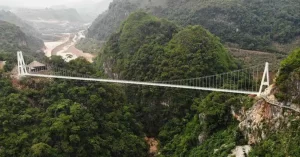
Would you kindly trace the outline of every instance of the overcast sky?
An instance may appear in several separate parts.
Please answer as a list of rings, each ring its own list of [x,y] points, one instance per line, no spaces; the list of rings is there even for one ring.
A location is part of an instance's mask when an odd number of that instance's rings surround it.
[[[74,3],[82,1],[87,1],[85,0],[0,0],[0,6],[21,7],[49,7],[55,5],[61,5],[70,3]],[[104,0],[87,0],[90,1],[106,1]]]

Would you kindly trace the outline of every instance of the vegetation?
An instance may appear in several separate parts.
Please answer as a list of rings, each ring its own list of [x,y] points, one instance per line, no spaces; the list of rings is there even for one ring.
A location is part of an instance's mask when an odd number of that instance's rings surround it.
[[[147,147],[144,141],[140,123],[135,120],[135,110],[131,105],[127,103],[124,92],[120,87],[113,85],[107,85],[96,83],[52,80],[52,81],[33,79],[26,79],[22,81],[22,90],[18,91],[13,87],[11,82],[3,77],[0,77],[0,122],[0,156],[99,156],[146,156],[147,152]],[[78,59],[65,65],[78,73],[85,71],[93,73],[95,69],[86,61],[82,59]],[[60,62],[58,58],[56,62]]]
[[[9,11],[0,10],[0,20],[8,22],[17,26],[20,27],[21,30],[26,34],[30,36],[37,37],[37,38],[41,36],[41,33],[40,33],[34,28],[30,25],[21,19],[11,12]]]
[[[106,42],[102,41],[103,42],[96,40],[92,38],[86,38],[88,39],[83,39],[79,41],[76,45],[76,49],[77,48],[83,51],[84,52],[86,52],[94,54],[99,54],[102,49],[102,48],[105,43]]]
[[[42,49],[44,45],[43,41],[31,36],[28,36],[20,30],[20,28],[12,24],[2,21],[0,21],[0,51],[10,52],[14,52],[22,50],[23,51],[28,52],[32,51],[35,52]]]
[[[170,9],[166,10],[164,14],[172,20],[175,20],[184,25],[189,24],[200,24],[209,30],[214,34],[218,36],[225,42],[234,43],[245,49],[254,49],[270,51],[276,51],[276,47],[272,47],[274,41],[275,42],[283,44],[289,42],[299,35],[299,24],[297,20],[300,16],[299,12],[295,11],[300,9],[297,0],[285,1],[287,0],[276,0],[278,1],[267,0],[263,1],[259,0],[245,1],[233,0],[212,0],[200,2],[196,0],[193,0],[186,3],[181,3],[178,1],[169,1],[168,5]]]
[[[300,120],[293,116],[291,116],[290,126],[280,129],[280,131],[273,134],[265,140],[254,146],[253,150],[250,152],[249,156],[252,157],[263,156],[267,157],[270,156],[274,157],[289,156],[295,156],[295,157],[300,155],[299,144],[300,137],[299,134],[299,128]]]
[[[265,128],[264,132],[269,132],[270,136],[264,140],[255,145],[249,155],[250,157],[263,156],[272,156],[276,157],[285,156],[299,156],[300,152],[298,148],[299,144],[299,127],[300,121],[296,114],[288,113],[290,114],[283,114],[288,121],[280,123],[288,126],[284,127],[281,127],[275,130],[268,130],[268,128]],[[287,58],[282,61],[280,69],[279,74],[276,79],[276,85],[278,89],[276,95],[279,100],[285,102],[287,106],[291,103],[300,104],[299,89],[299,84],[300,78],[299,80],[300,69],[299,71],[300,63],[300,49],[298,48],[293,51]]]
[[[44,44],[42,40],[40,38],[42,35],[34,28],[21,19],[11,12],[9,11],[1,11],[0,9],[0,16],[1,26],[2,28],[0,33],[7,33],[11,33],[12,29],[19,29],[24,33],[25,33],[26,42],[26,46],[31,50],[29,51],[37,52],[35,51],[40,51],[44,48]],[[24,37],[20,37],[25,35],[19,35],[20,39],[18,38],[15,39],[10,37],[13,37],[14,35],[12,34],[8,36],[3,36],[3,34],[2,34],[1,39],[2,37],[2,42],[6,40],[8,41],[15,40],[13,41],[22,40],[23,40]],[[5,24],[1,21],[4,21],[17,26],[20,28],[15,27],[13,28],[4,27],[8,24]],[[6,50],[7,46],[3,46],[5,47],[0,47],[0,49],[5,50]],[[8,32],[4,32],[7,28]],[[9,38],[11,39],[6,39],[4,38]]]
[[[277,97],[287,102],[293,102],[297,104],[300,104],[300,84],[299,86],[300,78],[300,48],[298,48],[293,51],[286,59],[282,61],[279,75],[276,81],[276,83],[279,89],[279,92],[277,93]]]
[[[4,72],[8,72],[12,70],[14,68],[17,58],[16,60],[17,55],[15,54],[10,53],[6,53],[0,52],[0,61],[6,61],[6,63],[3,70]]]
[[[232,97],[232,95],[216,93],[210,94],[203,92],[187,90],[154,88],[155,87],[125,86],[121,87],[116,85],[73,81],[35,79],[24,79],[19,83],[15,81],[11,82],[4,77],[1,71],[0,113],[0,156],[147,156],[148,148],[144,140],[145,136],[159,138],[162,156],[175,156],[197,154],[207,146],[211,146],[209,141],[216,141],[217,138],[229,136],[214,146],[218,147],[229,142],[230,146],[222,148],[227,152],[234,146],[235,140],[234,136],[236,123],[230,114],[232,107],[240,108],[245,99],[241,97]],[[68,69],[76,73],[82,73],[100,77],[104,75],[97,69],[101,68],[108,72],[108,77],[145,81],[154,80],[165,80],[194,77],[213,74],[236,69],[237,65],[220,42],[218,38],[199,26],[191,26],[182,28],[166,20],[158,18],[142,12],[138,12],[131,15],[122,25],[119,31],[114,34],[106,44],[101,54],[97,59],[95,65],[90,64],[85,59],[79,58],[66,64],[60,57],[53,57],[47,61],[53,65]],[[202,131],[204,136],[203,147],[199,148],[198,136]],[[2,59],[8,60],[16,56],[1,54]],[[206,119],[201,119],[197,115],[201,113]]]
[[[175,156],[191,156],[218,157],[228,156],[236,145],[243,145],[247,143],[238,129],[238,123],[233,112],[237,113],[243,109],[247,110],[253,103],[251,97],[220,93],[211,93],[198,91],[166,88],[107,84],[54,79],[24,78],[19,82],[15,80],[9,80],[4,72],[0,70],[0,156],[39,156],[43,157],[52,156],[108,156],[117,157],[148,156],[148,147],[144,139],[146,136],[155,138],[159,140],[160,157]],[[143,81],[160,81],[193,78],[231,71],[240,67],[220,42],[221,40],[200,26],[191,26],[181,27],[172,22],[139,11],[129,15],[128,19],[122,23],[118,31],[112,34],[93,65],[82,58],[67,63],[60,57],[53,57],[45,60],[53,65],[81,74],[86,74],[96,77],[107,77],[113,79],[121,79]],[[287,128],[282,129],[267,139],[254,146],[250,156],[299,156],[299,136],[297,132],[300,120],[293,120]],[[0,26],[0,37],[6,37],[0,43],[4,52],[13,52],[18,49],[29,49],[24,34],[14,25],[4,22]],[[284,92],[291,87],[287,87],[285,81],[290,80],[295,81],[293,87],[298,93],[299,76],[299,49],[296,49],[282,64],[281,72],[277,81],[280,91]],[[128,1],[116,1],[110,6],[110,10],[121,4],[124,10],[133,10],[142,4],[149,4],[142,1],[133,8]],[[5,70],[12,66],[15,58],[13,53],[0,53],[0,60],[8,60]],[[211,2],[207,1],[199,9],[210,8]],[[298,101],[298,97],[291,95],[283,99]],[[228,7],[235,5],[225,1],[219,6]],[[171,10],[166,9],[166,14],[162,12],[164,16],[173,16]],[[167,6],[179,5],[177,1],[169,2]],[[192,5],[193,0],[183,5]],[[97,37],[101,38],[107,34],[101,34]],[[186,19],[178,15],[179,19]]]
[[[108,11],[103,13],[104,14],[99,15],[88,30],[89,30],[87,35],[89,38],[93,38],[97,40],[103,41],[111,35],[120,25],[128,16],[130,13],[138,9],[136,5],[131,3],[127,0],[123,1],[121,0],[117,0],[119,1],[114,1],[110,4],[109,9]]]
[[[121,79],[145,81],[156,80],[172,80],[188,78],[194,78],[198,76],[205,76],[236,69],[237,65],[226,50],[220,43],[219,39],[201,27],[199,26],[189,26],[185,28],[179,27],[172,23],[162,19],[157,18],[143,12],[137,12],[130,15],[127,20],[123,23],[119,31],[112,35],[106,44],[103,51],[99,56],[97,60],[98,65],[107,72],[110,77]],[[188,90],[170,89],[165,89],[149,87],[138,87],[128,86],[126,89],[126,94],[129,100],[141,113],[137,114],[137,118],[144,127],[143,131],[149,136],[158,138],[160,140],[161,156],[186,156],[194,154],[210,155],[212,150],[224,145],[230,144],[224,148],[225,152],[221,150],[216,156],[228,153],[235,145],[235,129],[236,123],[231,115],[231,107],[241,108],[242,104],[246,104],[250,102],[242,97],[216,93],[207,96],[208,93]],[[204,138],[203,146],[196,149],[192,149],[199,145],[198,135],[203,132]],[[224,136],[224,141],[217,144],[212,147],[211,142]],[[200,120],[197,115],[201,113],[205,116],[205,120]],[[217,131],[221,135],[214,135]],[[199,125],[199,120],[204,123]],[[209,146],[210,150],[204,150]]]
[[[192,25],[201,25],[214,34],[220,37],[222,42],[227,43],[234,43],[231,45],[246,49],[272,51],[279,51],[280,49],[274,46],[274,43],[286,44],[294,40],[300,33],[298,20],[300,17],[300,7],[297,0],[276,0],[278,1],[266,0],[263,1],[259,0],[244,1],[236,0],[205,0],[207,1],[192,0],[184,2],[179,0],[171,0],[153,1],[143,0],[139,1],[133,0],[123,0],[121,1],[115,0],[110,6],[109,10],[98,17],[90,28],[88,33],[88,37],[103,41],[107,39],[111,34],[117,30],[122,21],[126,19],[130,13],[140,9],[142,9],[157,16],[166,18],[175,22],[183,26]]]
[[[217,157],[222,156],[228,156],[236,145],[240,144],[243,138],[240,134],[237,128],[238,123],[231,113],[233,108],[237,111],[243,107],[253,104],[252,103],[251,99],[241,96],[236,96],[231,94],[215,93],[210,93],[206,98],[202,99],[195,99],[193,104],[190,110],[196,110],[196,114],[184,127],[182,132],[173,136],[168,133],[175,129],[170,125],[165,125],[159,135],[159,139],[160,139],[163,146],[162,151],[163,156],[198,156],[209,157],[213,156]]]

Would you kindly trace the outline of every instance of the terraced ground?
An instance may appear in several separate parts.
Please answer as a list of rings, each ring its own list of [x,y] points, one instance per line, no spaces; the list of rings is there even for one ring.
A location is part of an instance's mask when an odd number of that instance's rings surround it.
[[[265,64],[263,63],[268,62],[271,64],[270,67],[273,70],[278,70],[279,64],[286,56],[285,54],[271,53],[267,52],[257,51],[246,50],[234,48],[227,48],[229,51],[234,57],[235,58],[239,60],[237,61],[243,62],[247,67],[250,66],[254,66],[260,64]]]

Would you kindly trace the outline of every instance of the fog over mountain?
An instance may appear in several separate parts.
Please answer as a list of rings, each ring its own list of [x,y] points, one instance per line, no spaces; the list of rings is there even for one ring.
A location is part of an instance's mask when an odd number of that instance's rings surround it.
[[[98,15],[102,13],[106,10],[107,10],[109,5],[113,0],[101,0],[103,1],[95,0],[85,0],[83,1],[75,2],[70,4],[68,7],[71,7],[76,9],[80,15],[86,19],[88,21],[93,21]],[[67,7],[66,5],[63,6]],[[59,7],[58,5],[57,7]],[[62,7],[61,5],[60,7]]]
[[[109,5],[113,0],[59,0],[45,1],[33,0],[29,0],[25,2],[21,0],[13,0],[9,1],[5,0],[0,0],[0,10],[14,10],[17,8],[38,9],[43,9],[47,8],[56,9],[62,10],[60,9],[68,9],[72,8],[76,9],[79,14],[88,22],[92,22],[97,16],[107,10]]]
[[[0,4],[1,6],[18,7],[35,8],[42,8],[54,6],[61,5],[71,5],[73,4],[82,2],[89,3],[94,2],[92,3],[98,2],[102,2],[109,1],[111,0],[90,0],[87,2],[88,1],[78,0],[53,0],[49,1],[33,0],[25,0],[27,1],[21,0],[0,0]]]

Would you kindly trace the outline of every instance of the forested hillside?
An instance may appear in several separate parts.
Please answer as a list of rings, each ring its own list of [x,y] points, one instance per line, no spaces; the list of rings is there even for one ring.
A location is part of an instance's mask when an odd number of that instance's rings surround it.
[[[71,156],[125,156],[129,157],[136,156],[142,157],[147,155],[147,146],[143,138],[144,136],[141,130],[142,126],[135,119],[135,108],[126,101],[124,90],[120,87],[116,85],[84,82],[34,79],[26,79],[22,81],[20,86],[14,80],[14,84],[6,78],[4,73],[0,71],[0,156],[17,156],[21,157],[36,156],[42,157]],[[67,64],[59,57],[52,58],[51,63],[78,73],[83,72],[93,74],[97,73],[96,69],[88,62],[83,59],[78,59]],[[19,87],[18,91],[15,87]]]
[[[34,28],[21,19],[11,12],[10,11],[6,11],[0,10],[0,22],[1,28],[0,32],[1,40],[1,45],[0,50],[5,51],[9,51],[9,52],[18,50],[29,51],[33,52],[40,51],[44,48],[44,44],[42,40],[40,39],[42,35]]]
[[[133,0],[114,0],[111,4],[107,12],[100,15],[94,22],[88,32],[88,37],[100,40],[106,40],[113,32],[117,31],[122,21],[132,12],[141,9],[154,14],[158,16],[167,18],[183,26],[192,25],[201,25],[214,34],[220,37],[222,42],[230,45],[231,46],[247,49],[263,50],[270,51],[280,51],[275,45],[286,44],[296,39],[300,34],[300,26],[298,20],[300,16],[299,12],[300,8],[299,4],[297,0],[253,0],[249,1],[233,0],[209,0],[205,1],[195,0],[186,1],[178,0],[163,0],[165,1],[154,0],[150,1],[146,0],[139,1]]]
[[[187,156],[196,157],[221,157],[234,156],[233,150],[239,146],[251,145],[252,149],[248,156],[300,156],[299,143],[299,113],[271,105],[263,98],[245,95],[156,87],[126,85],[68,80],[33,78],[22,78],[18,80],[11,78],[7,65],[0,73],[0,156],[41,157],[84,156],[125,157],[183,157]],[[194,22],[180,23],[196,14],[197,10],[206,9],[213,7],[229,8],[236,5],[257,3],[255,1],[213,1],[221,3],[215,4],[211,0],[198,2],[202,6],[197,5],[195,0],[190,1],[128,0],[116,0],[110,6],[109,11],[98,18],[99,22],[90,28],[89,33],[94,30],[93,39],[108,39],[92,65],[82,57],[67,63],[60,57],[44,58],[44,62],[80,75],[88,75],[95,78],[102,78],[141,81],[157,81],[174,80],[207,76],[245,68],[243,64],[236,61],[225,48],[221,41],[230,40],[221,36],[221,39],[208,31],[205,25],[186,25]],[[299,49],[295,49],[282,63],[276,85],[271,91],[277,93],[277,97],[289,104],[290,102],[299,103]],[[19,27],[9,23],[0,21],[0,48],[7,52],[14,52],[20,49],[26,51],[29,45],[28,39]],[[143,11],[132,12],[139,8],[143,8],[158,15],[170,18],[177,16],[179,20],[170,21],[147,13]],[[0,60],[7,60],[11,68],[16,64],[14,57],[0,52]],[[239,79],[241,84],[250,83],[242,75]],[[248,31],[249,39],[256,38],[252,31]],[[228,23],[223,19],[216,18],[217,23],[212,28],[220,22]],[[106,21],[115,25],[102,25],[101,21]],[[156,141],[157,145],[150,144],[147,138]],[[245,42],[243,33],[241,33],[241,40],[235,42]],[[243,32],[241,28],[237,30],[234,26],[235,33]],[[261,47],[254,48],[269,48],[269,43]],[[278,40],[274,38],[267,38],[272,42]],[[180,5],[184,8],[190,8],[183,10],[178,9]],[[259,1],[264,4],[270,1]],[[175,14],[176,6],[179,14]],[[290,5],[293,1],[284,3]],[[228,31],[214,28],[218,31]],[[224,88],[230,85],[224,84]]]
[[[299,130],[300,121],[299,116],[299,112],[296,112],[289,110],[282,109],[277,112],[281,116],[276,118],[277,120],[270,118],[263,122],[269,127],[262,127],[262,131],[268,134],[268,137],[263,140],[255,145],[249,156],[253,157],[262,156],[300,156],[299,143],[300,139]],[[300,64],[300,49],[298,48],[293,51],[288,57],[281,62],[280,70],[279,75],[276,80],[276,87],[274,91],[277,98],[287,106],[293,106],[299,109],[300,105],[300,70],[299,72]]]
[[[90,27],[87,35],[89,38],[93,38],[99,40],[106,40],[113,32],[117,30],[122,22],[129,16],[129,14],[138,9],[138,6],[126,0],[124,1],[120,0],[118,1],[114,1],[110,4],[109,8],[110,9],[102,14],[100,14]]]
[[[122,79],[145,81],[172,80],[197,77],[210,75],[236,69],[237,65],[233,59],[224,48],[217,37],[214,36],[206,30],[199,26],[190,26],[182,28],[170,22],[147,14],[143,12],[132,13],[122,25],[119,31],[113,34],[107,42],[103,52],[99,56],[98,60],[105,71],[110,77]],[[226,94],[212,94],[207,97],[208,93],[190,90],[168,89],[162,88],[142,87],[128,86],[125,91],[129,101],[137,107],[137,116],[139,121],[143,124],[146,135],[150,137],[154,137],[160,139],[160,145],[162,156],[186,156],[191,153],[190,150],[198,145],[198,137],[203,131],[203,140],[212,136],[216,132],[220,133],[217,138],[224,137],[224,141],[220,141],[215,146],[211,146],[211,150],[204,149],[209,146],[209,141],[200,149],[208,154],[215,148],[228,143],[232,145],[226,149],[227,154],[235,145],[235,140],[233,136],[235,130],[233,129],[237,124],[232,118],[230,114],[230,104],[238,108],[244,105],[243,103],[249,101],[245,98]],[[199,125],[198,113],[206,114],[208,122],[202,125]]]
[[[23,51],[27,52],[34,53],[39,50],[41,50],[44,46],[44,45],[43,41],[32,36],[27,35],[23,32],[20,29],[20,28],[14,25],[4,21],[0,21],[0,51],[3,52],[14,52],[22,50]]]
[[[8,22],[13,24],[19,27],[20,27],[20,28],[25,34],[36,37],[41,37],[41,33],[40,33],[34,28],[23,20],[16,16],[16,15],[9,11],[0,10],[0,20]]]
[[[230,114],[232,105],[238,108],[244,106],[243,102],[252,102],[245,97],[196,91],[135,86],[123,86],[86,82],[25,78],[21,82],[15,81],[11,82],[5,78],[5,74],[1,72],[0,85],[1,89],[0,96],[0,120],[4,123],[0,123],[0,156],[7,156],[128,156],[150,156],[146,142],[143,138],[150,137],[159,140],[161,156],[186,156],[190,154],[196,154],[201,150],[203,154],[209,154],[211,150],[229,142],[230,146],[223,149],[229,152],[235,145],[235,127],[237,123]],[[133,14],[122,24],[121,29],[110,37],[103,52],[96,61],[96,66],[89,63],[81,58],[66,64],[60,57],[54,57],[47,61],[52,64],[70,70],[76,73],[87,73],[96,77],[104,77],[104,73],[100,72],[100,67],[109,77],[142,81],[180,79],[225,72],[239,67],[220,42],[219,39],[200,26],[180,27],[173,23],[150,15],[143,12],[138,12]],[[213,141],[221,137],[225,139],[214,146],[210,146],[210,142],[204,143],[202,148],[191,152],[193,148],[198,146],[198,134],[206,135],[203,140]],[[199,113],[205,114],[207,122],[199,124]],[[221,150],[219,154],[224,154]]]
[[[300,104],[300,48],[294,50],[281,64],[280,74],[279,75],[276,82],[278,87],[279,87],[279,92],[277,95],[278,98],[287,102],[292,102],[298,104]]]

